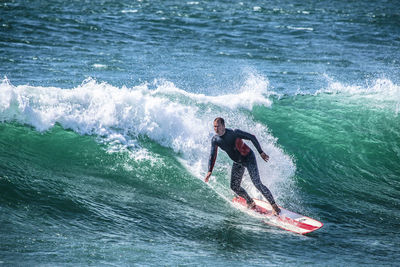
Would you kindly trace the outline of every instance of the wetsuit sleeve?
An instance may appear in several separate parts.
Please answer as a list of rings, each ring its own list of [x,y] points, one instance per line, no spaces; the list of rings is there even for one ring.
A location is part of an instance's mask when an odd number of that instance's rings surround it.
[[[239,138],[245,139],[246,140],[250,140],[253,144],[259,153],[260,155],[263,151],[256,137],[253,135],[249,133],[242,131],[238,129],[236,129],[235,132]]]
[[[208,163],[208,172],[212,172],[217,156],[217,151],[218,147],[214,138],[212,138],[211,145],[211,150]]]

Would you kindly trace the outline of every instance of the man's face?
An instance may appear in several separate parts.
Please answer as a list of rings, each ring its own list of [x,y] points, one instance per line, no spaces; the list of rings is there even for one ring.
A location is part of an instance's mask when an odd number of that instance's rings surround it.
[[[217,135],[222,136],[225,132],[225,126],[220,123],[221,122],[215,121],[214,124],[214,130]]]

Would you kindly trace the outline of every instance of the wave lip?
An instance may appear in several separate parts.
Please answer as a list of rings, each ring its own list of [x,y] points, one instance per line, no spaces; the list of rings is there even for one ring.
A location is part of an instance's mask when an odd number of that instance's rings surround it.
[[[372,97],[378,100],[400,100],[400,86],[396,85],[392,81],[388,79],[383,79],[385,78],[375,80],[372,84],[365,87],[360,86],[356,85],[346,85],[339,82],[334,81],[328,77],[327,78],[329,83],[328,88],[319,90],[315,94],[322,93],[331,93],[335,94],[340,93],[347,93],[351,95],[357,95],[361,96]]]
[[[238,93],[225,94],[209,96],[204,94],[198,94],[185,91],[176,87],[173,83],[166,81],[156,82],[157,88],[154,92],[154,94],[161,93],[170,93],[182,95],[196,101],[196,103],[212,104],[235,110],[233,109],[242,108],[250,110],[256,105],[262,105],[268,107],[272,106],[272,101],[268,97],[277,93],[269,90],[269,80],[257,74],[249,74],[248,78],[240,88]]]
[[[394,111],[395,116],[397,116],[400,110],[400,86],[385,78],[377,79],[365,86],[357,85],[348,85],[334,80],[326,75],[325,74],[328,84],[325,88],[317,90],[313,93],[298,90],[294,95],[332,95],[340,97],[345,102],[353,102],[351,103],[374,109],[384,109]]]

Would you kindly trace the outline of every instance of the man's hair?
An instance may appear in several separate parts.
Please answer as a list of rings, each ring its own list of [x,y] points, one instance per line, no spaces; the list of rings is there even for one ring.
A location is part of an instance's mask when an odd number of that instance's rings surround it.
[[[223,118],[222,117],[218,117],[216,118],[215,118],[214,122],[217,122],[222,125],[225,126],[225,122]]]

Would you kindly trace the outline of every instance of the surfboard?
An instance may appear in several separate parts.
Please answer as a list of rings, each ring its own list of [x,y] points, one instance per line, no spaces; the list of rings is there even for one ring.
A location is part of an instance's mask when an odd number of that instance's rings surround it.
[[[257,205],[251,210],[256,213],[257,217],[261,217],[263,221],[267,224],[278,227],[291,232],[304,235],[314,231],[321,228],[323,225],[320,221],[304,216],[288,210],[284,208],[280,207],[281,211],[278,217],[272,214],[272,206],[268,202],[261,200],[257,199],[253,199]],[[247,208],[247,204],[245,199],[241,197],[235,197],[232,201]]]

